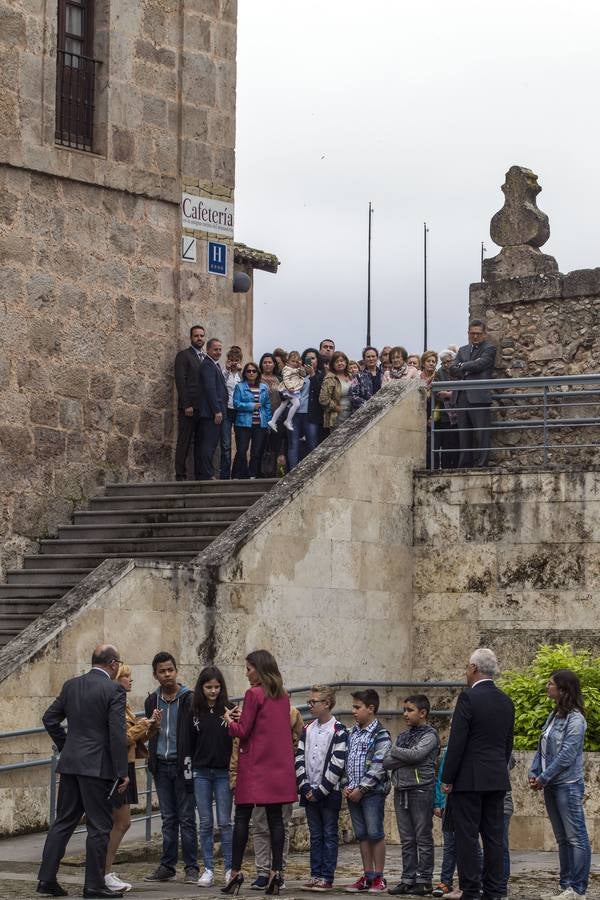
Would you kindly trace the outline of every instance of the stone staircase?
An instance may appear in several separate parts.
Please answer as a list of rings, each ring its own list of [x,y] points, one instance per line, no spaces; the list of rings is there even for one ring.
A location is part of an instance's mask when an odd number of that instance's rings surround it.
[[[155,482],[108,484],[104,495],[91,500],[89,509],[74,513],[72,525],[59,527],[57,539],[40,540],[38,553],[25,555],[22,569],[8,570],[6,583],[0,585],[0,646],[7,643],[104,560],[115,558],[138,558],[182,561],[191,560],[276,483],[276,479],[255,480]]]

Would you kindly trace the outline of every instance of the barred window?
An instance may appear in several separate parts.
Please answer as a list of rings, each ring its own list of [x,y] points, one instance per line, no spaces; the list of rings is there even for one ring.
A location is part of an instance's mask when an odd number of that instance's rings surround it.
[[[55,139],[57,143],[83,150],[93,150],[93,141],[96,61],[93,57],[94,35],[94,0],[58,0],[58,29]]]

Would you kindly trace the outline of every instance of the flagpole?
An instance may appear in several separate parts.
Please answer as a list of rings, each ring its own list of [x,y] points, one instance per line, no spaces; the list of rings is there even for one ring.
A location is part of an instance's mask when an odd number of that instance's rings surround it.
[[[367,284],[367,318],[366,341],[366,345],[370,347],[371,341],[371,249],[372,227],[372,203],[369,201],[368,218],[368,261]]]

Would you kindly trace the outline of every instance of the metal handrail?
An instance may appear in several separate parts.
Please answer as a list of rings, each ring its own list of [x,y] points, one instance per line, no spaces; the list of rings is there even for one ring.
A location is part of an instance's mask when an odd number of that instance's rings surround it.
[[[486,457],[490,449],[497,453],[519,453],[539,452],[544,465],[548,464],[551,451],[600,449],[600,442],[590,443],[593,437],[582,431],[580,441],[577,435],[567,435],[576,442],[562,443],[554,437],[560,429],[587,429],[600,427],[600,417],[588,408],[600,405],[600,400],[594,400],[600,393],[600,374],[540,377],[474,379],[443,381],[433,381],[430,385],[432,410],[427,464],[432,471],[444,467],[444,461],[461,454],[460,465],[468,465],[470,454],[476,452]],[[459,401],[466,390],[470,393],[486,392],[491,401],[465,405],[441,406],[437,396],[442,392],[452,392]],[[455,426],[450,419],[450,427],[441,427],[433,413],[434,409],[451,417],[469,410],[480,411],[475,423],[463,415]],[[497,443],[490,448],[491,432],[515,433],[514,441]],[[537,432],[535,440],[525,442],[516,436],[529,430]],[[576,407],[586,414],[579,417],[573,416]],[[457,440],[450,435],[458,435],[460,447],[456,446]],[[481,410],[490,410],[485,417]]]

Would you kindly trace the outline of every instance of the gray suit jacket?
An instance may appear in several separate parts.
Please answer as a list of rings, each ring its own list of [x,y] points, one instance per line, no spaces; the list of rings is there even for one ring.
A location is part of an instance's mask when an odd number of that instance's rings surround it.
[[[60,757],[57,768],[58,773],[90,776],[110,780],[127,776],[128,765],[125,708],[126,696],[122,687],[97,668],[65,682],[59,696],[45,712],[42,719],[44,726],[60,752]],[[68,732],[62,724],[66,718],[68,725]]]
[[[471,345],[461,347],[449,368],[450,375],[455,379],[468,381],[489,379],[493,377],[496,354],[496,346],[488,341],[484,341],[476,347],[472,357],[471,354]],[[490,404],[492,400],[491,390],[469,390],[468,385],[464,385],[467,401],[473,404]],[[462,404],[457,402],[458,407]]]

